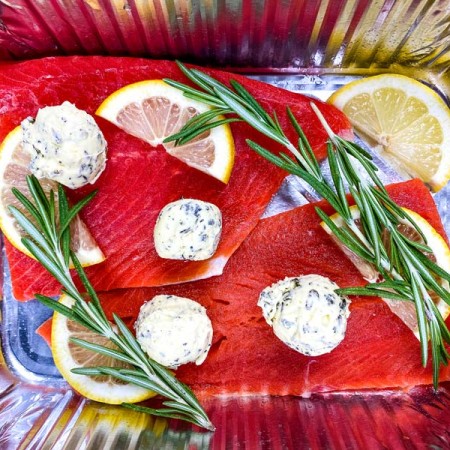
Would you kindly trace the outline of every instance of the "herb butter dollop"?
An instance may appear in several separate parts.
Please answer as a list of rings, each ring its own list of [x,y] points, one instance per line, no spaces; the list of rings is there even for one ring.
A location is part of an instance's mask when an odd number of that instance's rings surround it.
[[[151,301],[147,302],[141,307],[135,326],[137,340],[149,357],[166,367],[174,369],[183,364],[194,362],[199,365],[204,361],[211,346],[213,331],[211,322],[204,307],[191,299],[170,295],[157,295]]]
[[[67,101],[60,105],[42,108],[38,112],[35,119],[27,118],[22,122],[23,142],[24,149],[31,155],[30,170],[37,178],[45,178],[53,180],[73,189],[95,182],[105,168],[107,144],[103,135],[92,116],[77,108]]]
[[[306,275],[298,277],[286,278],[264,289],[261,294],[258,303],[268,324],[272,326],[276,336],[292,349],[309,356],[318,356],[330,352],[339,345],[344,338],[347,324],[347,319],[350,315],[348,298],[339,295],[334,291],[340,287],[327,278],[319,275]]]
[[[199,261],[207,259],[214,255],[220,239],[222,227],[222,217],[219,209],[215,204],[193,199],[182,199],[168,204],[160,211],[154,230],[154,238],[155,248],[159,256],[166,259]]]

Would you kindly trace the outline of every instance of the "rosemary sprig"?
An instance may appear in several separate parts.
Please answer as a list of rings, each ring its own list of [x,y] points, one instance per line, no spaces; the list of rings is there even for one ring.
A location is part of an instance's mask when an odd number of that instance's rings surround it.
[[[131,332],[118,316],[114,314],[114,321],[118,332],[107,319],[96,293],[88,279],[75,254],[69,247],[70,239],[70,223],[77,214],[94,196],[95,192],[70,208],[64,191],[59,184],[57,194],[52,191],[47,198],[37,178],[28,175],[27,181],[32,200],[13,187],[13,192],[30,216],[31,220],[15,206],[9,206],[10,211],[27,236],[22,239],[23,244],[31,253],[63,287],[63,292],[73,298],[75,302],[70,308],[59,303],[48,297],[37,294],[36,298],[43,304],[77,322],[94,332],[109,339],[118,349],[111,349],[101,345],[78,339],[71,339],[73,343],[88,350],[128,363],[132,369],[120,369],[109,367],[88,367],[72,369],[72,372],[88,376],[108,375],[153,391],[168,399],[162,402],[165,408],[156,409],[130,404],[122,404],[126,407],[150,414],[171,418],[176,418],[196,424],[209,430],[214,430],[212,423],[190,389],[179,381],[164,367],[147,357]],[[71,260],[89,298],[87,302],[75,284],[68,266]],[[59,218],[56,213],[58,204]]]
[[[181,70],[199,89],[171,80],[164,80],[169,84],[183,91],[186,96],[211,106],[211,110],[196,117],[189,122],[177,133],[166,139],[180,145],[204,132],[223,123],[222,114],[233,114],[232,120],[244,121],[255,129],[283,146],[292,154],[293,158],[283,153],[276,154],[262,147],[254,141],[247,140],[248,145],[263,157],[283,169],[303,179],[330,204],[345,222],[346,226],[338,227],[322,209],[316,208],[317,213],[341,242],[352,252],[375,267],[383,278],[382,282],[369,284],[365,287],[342,289],[338,292],[347,295],[373,295],[398,300],[413,302],[415,306],[421,345],[422,363],[426,367],[429,358],[428,341],[430,341],[433,366],[433,385],[438,387],[440,364],[447,364],[449,358],[444,343],[450,343],[450,333],[439,311],[432,300],[432,292],[450,305],[450,295],[437,280],[441,278],[450,282],[450,275],[422,253],[430,251],[418,226],[389,196],[377,174],[377,169],[369,153],[356,144],[334,134],[315,104],[311,105],[330,137],[328,144],[328,158],[331,174],[331,181],[326,180],[322,173],[318,162],[298,122],[288,107],[287,112],[291,123],[298,135],[297,146],[292,143],[281,128],[276,116],[270,116],[247,90],[235,80],[230,81],[231,89],[197,69],[190,69],[178,62]],[[419,244],[410,240],[397,229],[402,220],[406,220],[421,236],[426,244]],[[352,216],[345,189],[346,184],[360,212],[360,218],[356,221]],[[389,245],[385,244],[387,232]]]

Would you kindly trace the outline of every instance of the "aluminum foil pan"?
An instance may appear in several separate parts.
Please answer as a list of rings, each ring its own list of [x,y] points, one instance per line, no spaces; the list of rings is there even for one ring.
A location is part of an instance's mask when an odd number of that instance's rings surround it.
[[[0,0],[0,59],[27,59],[50,55],[81,54],[137,55],[155,58],[175,58],[239,70],[280,87],[325,98],[339,86],[361,75],[388,71],[405,73],[430,83],[445,96],[450,92],[450,0],[75,0]],[[213,434],[176,421],[168,421],[85,400],[72,391],[60,377],[53,363],[48,347],[34,331],[51,314],[37,302],[18,303],[12,298],[7,263],[3,261],[4,271],[1,327],[0,380],[0,449],[381,449],[450,448],[449,424],[450,384],[445,382],[437,395],[427,386],[407,392],[367,392],[315,395],[310,398],[276,397],[213,398],[204,405],[218,430]],[[315,198],[315,194],[295,178],[289,177],[265,213],[272,215]],[[447,185],[435,198],[446,228],[450,234],[450,189]],[[394,180],[398,175],[380,160],[386,180]]]
[[[449,72],[449,42],[450,0],[171,0],[0,0],[0,58],[26,58],[54,54],[101,54],[147,56],[158,58],[175,58],[194,60],[198,63],[262,69],[275,68],[298,71],[307,68],[358,68],[404,66],[422,67],[427,70]]]

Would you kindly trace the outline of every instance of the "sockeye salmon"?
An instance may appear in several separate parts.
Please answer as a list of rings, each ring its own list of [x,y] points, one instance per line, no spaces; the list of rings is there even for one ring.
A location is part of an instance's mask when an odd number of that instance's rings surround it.
[[[108,161],[106,170],[95,184],[69,193],[73,201],[78,200],[93,189],[98,189],[98,194],[82,213],[82,217],[106,256],[106,261],[96,266],[87,268],[86,272],[96,289],[102,291],[118,288],[167,285],[220,275],[228,259],[256,225],[271,197],[278,189],[286,173],[260,157],[247,146],[245,139],[252,139],[275,151],[279,148],[244,123],[231,124],[236,148],[235,166],[227,186],[166,154],[162,147],[154,148],[97,117],[98,122],[108,142]],[[187,81],[173,62],[129,58],[89,57],[53,57],[40,60],[3,64],[0,71],[0,141],[27,116],[35,116],[40,107],[59,104],[67,100],[90,113],[94,112],[105,98],[120,87],[140,80],[166,78]],[[199,199],[213,203],[221,209],[223,220],[222,236],[218,250],[212,258],[206,261],[187,262],[161,259],[156,253],[153,242],[153,230],[158,213],[168,203],[183,197]],[[324,158],[327,136],[310,106],[311,100],[316,103],[335,132],[347,138],[352,135],[349,123],[343,114],[330,105],[237,75],[211,70],[206,70],[225,83],[232,77],[245,86],[269,112],[275,112],[288,135],[296,142],[297,138],[287,119],[286,106],[290,106],[297,117],[319,158]],[[60,287],[38,263],[20,253],[7,242],[6,250],[11,272],[14,296],[20,300],[32,299],[35,293],[57,295]]]
[[[206,307],[214,329],[213,345],[203,365],[186,364],[177,370],[177,377],[192,387],[197,395],[242,394],[304,395],[317,392],[371,389],[407,389],[417,385],[433,383],[430,364],[425,369],[421,366],[420,343],[406,325],[392,313],[381,299],[369,297],[353,297],[346,335],[342,343],[330,353],[317,357],[304,356],[289,348],[276,337],[265,321],[257,304],[260,292],[267,286],[283,278],[308,274],[319,274],[330,278],[341,287],[362,286],[366,284],[360,273],[320,226],[320,221],[314,209],[317,204],[310,204],[279,215],[262,220],[230,259],[222,276],[175,286],[119,290],[99,294],[103,307],[110,317],[114,311],[132,326],[142,304],[158,294],[171,294],[194,299]],[[428,190],[420,180],[412,181],[388,186],[388,191],[397,203],[419,213],[445,238],[445,233],[434,202]],[[440,374],[442,382],[450,379],[450,370],[444,366]],[[318,205],[328,213],[333,212],[327,203],[321,201]],[[48,333],[48,326],[41,331],[44,335]]]

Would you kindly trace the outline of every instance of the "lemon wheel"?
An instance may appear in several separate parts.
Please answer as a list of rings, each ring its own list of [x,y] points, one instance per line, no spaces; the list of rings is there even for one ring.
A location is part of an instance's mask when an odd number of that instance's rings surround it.
[[[446,271],[450,273],[450,250],[447,244],[440,234],[420,215],[406,208],[402,208],[417,225],[425,238],[428,246],[432,252],[427,257],[431,258],[437,265]],[[419,336],[415,305],[411,302],[387,299],[383,299],[387,304],[393,313],[397,315],[413,332],[419,340]],[[343,246],[343,244],[333,238],[335,241],[350,259],[366,280],[373,282],[377,281],[380,276],[376,268],[359,257]],[[423,243],[422,236],[411,225],[406,219],[402,219],[397,227],[400,232],[411,240],[418,242]],[[444,320],[450,315],[450,306],[443,299],[432,297]],[[339,214],[335,214],[329,218],[340,228],[347,226]],[[352,206],[350,210],[354,220],[357,225],[360,218],[360,212],[357,206]],[[449,291],[449,282],[443,279],[439,279],[439,282],[445,290]],[[333,236],[329,227],[323,221],[321,225],[328,234]],[[386,235],[385,247],[388,245],[388,240]]]
[[[376,148],[381,149],[381,154],[398,169],[422,180],[427,183],[436,191],[442,188],[450,178],[450,110],[442,98],[434,91],[423,83],[402,75],[384,74],[354,81],[336,91],[330,98],[328,102],[340,109],[346,114],[357,132]]]
[[[70,338],[74,337],[113,348],[113,344],[107,339],[92,332],[76,322],[70,320],[62,314],[55,312],[53,317],[51,339],[51,348],[55,364],[61,374],[71,387],[86,398],[108,404],[120,404],[124,402],[132,403],[141,402],[157,394],[144,388],[127,383],[108,376],[87,376],[72,373],[70,369],[91,366],[105,366],[117,368],[126,368],[127,364],[80,347],[70,342]],[[70,297],[64,294],[59,301],[67,307],[71,307],[75,301]]]
[[[167,84],[161,80],[148,80],[128,85],[116,91],[103,101],[97,110],[96,114],[111,122],[128,133],[147,142],[152,146],[163,145],[167,152],[190,166],[199,170],[225,183],[229,180],[234,161],[235,149],[230,127],[226,125],[222,125],[209,130],[184,145],[176,146],[172,143],[163,143],[164,139],[177,132],[195,115],[208,111],[209,107],[201,103],[185,97],[181,91]]]
[[[19,189],[25,196],[30,197],[29,191],[25,177],[31,173],[28,168],[31,157],[22,148],[22,130],[19,126],[9,133],[0,146],[0,228],[10,243],[20,251],[28,256],[33,257],[22,243],[23,231],[9,211],[8,206],[12,204],[32,220],[23,207],[11,191],[12,187]],[[84,222],[77,215],[71,224],[71,248],[77,255],[82,266],[90,266],[104,261],[105,257]],[[41,179],[40,183],[46,195],[52,190],[57,193],[57,183],[51,180]]]

